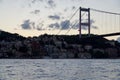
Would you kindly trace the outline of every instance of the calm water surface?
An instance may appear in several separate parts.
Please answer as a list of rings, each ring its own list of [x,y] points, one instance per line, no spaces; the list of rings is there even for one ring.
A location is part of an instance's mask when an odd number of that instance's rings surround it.
[[[120,61],[119,59],[113,60],[93,60],[87,59],[89,60],[77,59],[43,59],[26,59],[28,60],[22,59],[0,59],[0,80],[120,80]]]

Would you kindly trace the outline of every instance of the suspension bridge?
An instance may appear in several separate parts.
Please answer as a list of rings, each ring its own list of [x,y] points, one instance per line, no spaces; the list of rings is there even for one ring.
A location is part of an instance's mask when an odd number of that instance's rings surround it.
[[[116,13],[112,12],[104,11],[91,8],[83,8],[81,7],[77,9],[71,16],[69,20],[69,21],[73,23],[71,25],[70,23],[70,28],[68,29],[64,35],[66,35],[72,31],[72,29],[80,29],[78,30],[79,32],[79,36],[82,37],[82,34],[88,34],[87,38],[88,37],[92,37],[90,35],[92,34],[97,35],[103,37],[107,37],[120,35],[120,13]],[[62,31],[62,29],[60,29],[57,34],[58,36]],[[73,20],[72,22],[72,20],[74,17],[78,19],[77,20]],[[64,26],[66,26],[64,27],[68,26],[68,24],[67,22]],[[74,16],[78,15],[77,16],[77,17]]]

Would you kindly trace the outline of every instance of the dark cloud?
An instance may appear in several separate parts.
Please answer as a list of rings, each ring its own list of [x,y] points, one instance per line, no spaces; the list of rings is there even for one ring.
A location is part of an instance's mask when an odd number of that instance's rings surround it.
[[[55,8],[56,6],[55,0],[30,0],[30,3],[27,5],[30,7],[34,4],[38,3],[42,3],[43,4],[45,8],[50,8],[48,9],[52,8]],[[45,3],[45,4],[44,5],[44,3]],[[45,5],[46,4],[48,5]]]
[[[88,26],[81,26],[81,29],[84,30],[88,30]],[[73,28],[74,29],[79,29],[79,24],[80,23],[76,24]]]
[[[41,27],[37,26],[36,29],[37,30],[39,31],[46,30]]]
[[[91,25],[96,22],[92,19],[90,21]]]
[[[70,8],[66,8],[68,7],[64,8],[64,12],[66,12],[70,10],[75,10],[76,8],[77,7],[73,6]]]
[[[79,23],[78,19],[76,23],[76,19],[73,23],[73,24],[69,22],[71,21],[68,20],[64,20],[66,21],[61,21],[60,25],[59,23],[54,23],[49,25],[50,28],[57,29],[67,30],[68,29],[72,26],[72,29],[79,29]],[[82,30],[88,30],[88,26],[81,26]],[[99,29],[97,28],[99,27],[93,26],[92,22],[93,24],[93,20],[91,23],[91,28],[95,29]]]
[[[60,25],[59,23],[54,23],[49,25],[49,28],[56,29],[60,29],[65,30],[69,29],[70,25],[70,21],[68,20],[64,20],[66,21],[61,21]]]
[[[62,21],[60,24],[61,26],[61,30],[62,29],[64,30],[69,29],[70,25],[70,21],[68,20],[64,20],[66,21]]]
[[[32,0],[31,3],[33,3],[33,4],[37,2],[43,2],[43,0]]]
[[[74,2],[80,2],[85,0],[70,0]]]
[[[39,23],[35,23],[35,22],[29,20],[29,19],[27,20],[26,20],[22,23],[24,24],[21,24],[22,29],[28,30],[33,29],[40,30],[38,31],[42,30],[46,30],[42,27],[44,26],[43,21]]]
[[[43,21],[39,23],[36,27],[37,30],[41,31],[42,30],[46,30],[44,29],[43,29],[44,23],[43,25]]]
[[[38,0],[42,2],[44,1],[42,0]]]
[[[72,29],[78,29],[79,28],[79,24],[78,20],[75,20],[75,21],[71,23]]]
[[[84,30],[88,30],[88,26],[81,26],[81,29]]]
[[[94,29],[99,29],[97,28],[99,27],[95,26],[92,25],[93,30]]]
[[[60,16],[58,15],[52,15],[48,16],[50,19],[55,20],[59,20],[60,18]]]
[[[48,0],[47,2],[49,6],[53,8],[57,6],[56,5],[54,1],[52,0]]]
[[[28,7],[32,7],[32,5],[40,2],[43,2],[43,0],[27,0],[29,1],[28,6]]]
[[[37,1],[35,0],[30,1],[33,3],[34,3]]]
[[[91,20],[91,28],[94,29],[98,29],[98,27],[93,25],[94,22],[95,24],[95,21],[93,20]],[[73,29],[79,29],[79,22],[77,22],[76,25],[72,24],[72,27],[74,25]],[[88,30],[88,26],[81,26],[81,29],[86,30]],[[74,22],[76,22],[75,20]]]
[[[72,10],[76,9],[75,5],[74,7],[73,5]]]
[[[31,22],[31,25],[34,30],[35,28],[35,22]]]
[[[36,14],[39,14],[40,12],[40,10],[35,10],[30,13]]]
[[[22,29],[31,29],[32,28],[30,20],[28,20],[30,19],[26,20],[22,23],[24,24],[21,24]]]
[[[43,0],[28,0],[28,4],[27,5],[28,7],[32,7],[32,5],[38,3],[39,2],[43,2]],[[25,4],[25,6],[26,6],[26,5]]]
[[[90,22],[91,28],[96,29],[98,29],[98,27],[94,25],[95,21],[92,19],[90,20],[91,24]]]
[[[60,27],[59,23],[52,23],[54,24],[50,24],[49,27],[55,29],[59,29]]]
[[[81,26],[82,31],[83,30],[87,30],[88,28],[88,26]],[[79,29],[79,23],[78,23],[72,28],[75,29]]]

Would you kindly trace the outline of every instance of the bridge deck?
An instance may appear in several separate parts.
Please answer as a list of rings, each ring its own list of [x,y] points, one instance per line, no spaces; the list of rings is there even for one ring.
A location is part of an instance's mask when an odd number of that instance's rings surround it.
[[[97,35],[101,37],[106,37],[113,36],[120,35],[120,32],[116,32],[118,33],[113,33],[107,34]]]
[[[93,36],[95,35],[91,36],[84,36],[80,38],[90,38],[103,37],[107,37],[120,35],[120,32],[116,32],[118,33],[114,33],[106,34],[97,35]]]

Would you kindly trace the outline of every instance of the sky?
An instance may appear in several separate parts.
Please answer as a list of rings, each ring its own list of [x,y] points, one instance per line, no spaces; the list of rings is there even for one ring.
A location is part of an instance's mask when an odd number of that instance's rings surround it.
[[[120,0],[0,0],[0,30],[8,31],[9,32],[13,33],[17,33],[23,36],[27,36],[25,37],[32,36],[36,36],[47,33],[48,34],[57,34],[62,28],[62,31],[58,34],[65,34],[70,28],[70,27],[74,26],[74,23],[79,21],[79,15],[77,11],[77,13],[73,19],[71,21],[70,19],[73,14],[79,7],[92,8],[105,11],[120,13]],[[93,30],[94,33],[95,29],[97,33],[99,28],[100,29],[98,25],[100,25],[98,16],[99,15],[93,14],[94,19],[96,19],[95,21],[91,19],[91,21],[94,23],[91,23]],[[74,34],[78,34],[78,27],[77,23],[73,29],[68,33],[66,33],[70,35]],[[87,31],[85,27],[82,29],[85,31]],[[118,21],[117,24],[119,27]],[[66,24],[67,22],[67,26]]]

